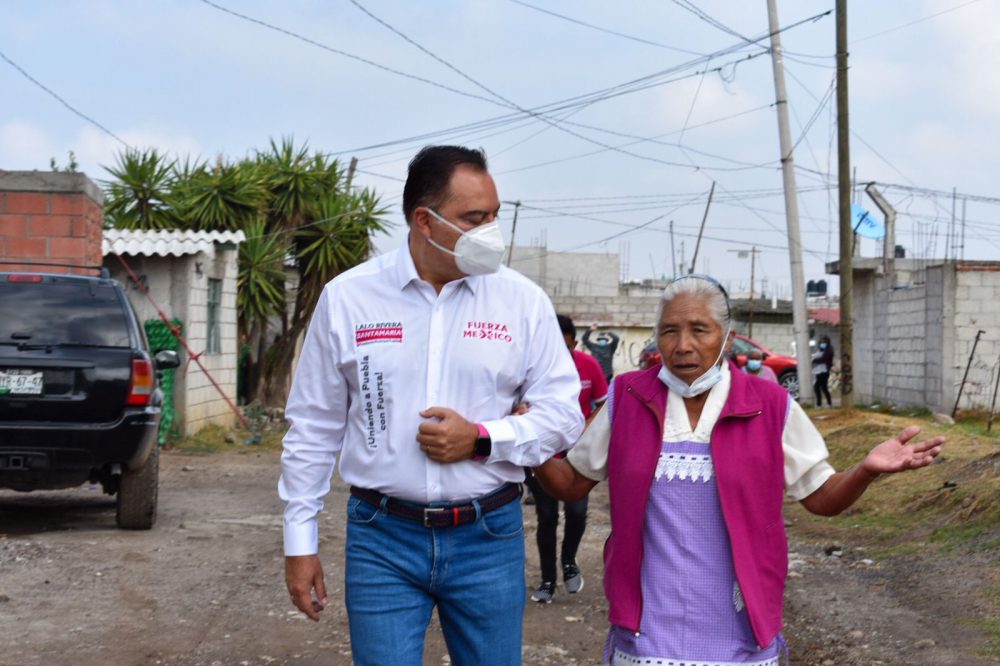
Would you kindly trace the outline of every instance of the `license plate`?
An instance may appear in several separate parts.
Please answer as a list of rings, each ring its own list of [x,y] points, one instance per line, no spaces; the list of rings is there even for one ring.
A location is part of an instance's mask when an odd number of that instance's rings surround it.
[[[42,394],[43,388],[43,373],[35,371],[23,369],[8,369],[6,370],[0,370],[0,395],[38,395]]]

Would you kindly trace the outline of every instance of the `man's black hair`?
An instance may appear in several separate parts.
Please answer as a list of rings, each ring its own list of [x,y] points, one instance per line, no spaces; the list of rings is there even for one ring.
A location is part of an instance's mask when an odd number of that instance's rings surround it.
[[[403,213],[408,225],[411,221],[411,215],[417,207],[424,206],[435,208],[441,205],[448,196],[450,180],[457,166],[466,165],[483,172],[488,170],[485,152],[481,149],[471,149],[459,146],[443,145],[445,146],[426,146],[409,162],[408,174],[403,193]]]
[[[575,341],[576,337],[576,328],[574,323],[570,317],[562,314],[557,314],[557,318],[561,331],[564,336],[571,336]]]

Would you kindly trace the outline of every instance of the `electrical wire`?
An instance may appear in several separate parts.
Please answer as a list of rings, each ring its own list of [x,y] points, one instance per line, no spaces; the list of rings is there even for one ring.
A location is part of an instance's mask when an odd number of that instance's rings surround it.
[[[521,0],[509,0],[517,4],[541,13],[542,13],[595,30],[627,39],[636,42],[690,55],[700,56],[705,55],[698,52],[685,49],[637,37],[605,28],[589,23],[530,4]]]
[[[982,0],[971,0],[962,4],[918,19],[904,24],[899,25],[874,33],[850,41],[850,45],[865,41],[918,24],[945,14],[953,12],[979,2]]]
[[[492,103],[491,99],[477,94],[468,92],[416,75],[402,71],[327,45],[295,32],[222,6],[210,0],[199,0],[204,4],[224,13],[286,35],[321,49],[368,65],[387,72],[436,87],[459,95]]]
[[[0,50],[0,57],[10,65],[29,81],[55,99],[74,114],[97,128],[123,145],[127,148],[132,149],[131,145],[119,136],[97,121],[79,110],[54,91],[36,79],[4,53]]]

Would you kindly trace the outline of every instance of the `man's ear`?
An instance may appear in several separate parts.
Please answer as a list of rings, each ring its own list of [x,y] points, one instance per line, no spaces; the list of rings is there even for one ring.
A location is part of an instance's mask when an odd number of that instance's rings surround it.
[[[428,211],[426,207],[420,206],[413,210],[410,224],[411,228],[426,237],[430,237],[431,233],[430,227],[434,220],[432,215]]]

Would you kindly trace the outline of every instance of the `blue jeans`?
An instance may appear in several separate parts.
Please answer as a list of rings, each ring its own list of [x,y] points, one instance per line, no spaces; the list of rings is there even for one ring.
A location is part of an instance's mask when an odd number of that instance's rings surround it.
[[[352,496],[348,501],[345,582],[345,593],[354,663],[363,666],[419,666],[422,662],[425,633],[435,604],[453,665],[458,666],[505,666],[521,664],[522,621],[525,602],[523,521],[518,500],[480,516],[476,521],[457,527],[427,528],[419,523],[390,515],[382,508]]]

